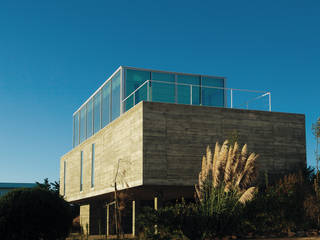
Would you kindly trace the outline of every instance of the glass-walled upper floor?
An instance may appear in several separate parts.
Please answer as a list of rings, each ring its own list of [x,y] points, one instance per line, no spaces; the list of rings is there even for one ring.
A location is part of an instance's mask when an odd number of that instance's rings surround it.
[[[73,114],[73,148],[100,130],[122,114],[141,101],[150,101],[172,103],[224,107],[226,106],[225,82],[225,78],[192,74],[187,74],[152,70],[140,69],[128,67],[119,67],[115,73]]]

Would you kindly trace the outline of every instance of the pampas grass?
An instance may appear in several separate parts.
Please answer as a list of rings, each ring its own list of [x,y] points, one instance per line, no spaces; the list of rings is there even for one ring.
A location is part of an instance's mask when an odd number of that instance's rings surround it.
[[[254,153],[248,154],[248,149],[246,143],[241,149],[236,141],[233,146],[230,146],[227,140],[221,146],[217,141],[213,155],[209,146],[206,148],[206,154],[202,159],[202,164],[201,171],[199,174],[199,182],[195,187],[197,196],[200,202],[205,200],[208,196],[209,192],[213,192],[213,189],[218,188],[223,188],[223,192],[221,194],[232,192],[238,200],[238,202],[244,204],[252,199],[257,189],[253,184],[256,178],[257,173],[255,163],[259,155]]]

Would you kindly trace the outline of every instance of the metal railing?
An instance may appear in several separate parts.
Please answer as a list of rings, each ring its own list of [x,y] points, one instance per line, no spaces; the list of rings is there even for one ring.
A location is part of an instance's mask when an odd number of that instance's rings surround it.
[[[123,100],[122,103],[125,112],[126,111],[141,101],[147,101],[168,102],[182,104],[198,105],[231,108],[256,110],[271,111],[271,93],[266,91],[261,91],[242,89],[228,88],[196,85],[190,84],[171,82],[152,80],[147,80]]]

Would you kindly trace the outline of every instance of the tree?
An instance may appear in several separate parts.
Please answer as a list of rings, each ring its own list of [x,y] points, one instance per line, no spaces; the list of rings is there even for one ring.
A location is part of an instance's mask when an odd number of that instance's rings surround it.
[[[27,240],[39,240],[37,239],[50,240],[63,239],[68,235],[72,222],[71,210],[69,205],[65,200],[54,193],[42,188],[37,187],[30,189],[18,189],[8,193],[0,199],[0,240],[18,240],[22,239]]]
[[[120,237],[120,233],[123,237],[122,218],[122,213],[121,213],[124,209],[124,205],[125,199],[128,195],[127,194],[123,192],[119,195],[118,188],[117,189],[118,184],[119,184],[126,187],[126,188],[130,187],[126,180],[127,170],[128,169],[130,169],[130,162],[122,159],[118,159],[117,163],[114,166],[114,171],[113,175],[114,175],[113,181],[114,193],[114,202],[107,204],[109,205],[114,204],[115,208],[114,214],[116,231],[117,236]],[[119,163],[122,162],[122,164]]]
[[[58,196],[60,196],[59,190],[60,188],[60,183],[56,181],[50,183],[48,178],[45,178],[43,181],[43,183],[37,182],[36,181],[37,186],[36,187],[49,191]],[[71,208],[72,217],[73,219],[79,216],[80,212],[80,205],[75,203],[69,203],[69,204]]]
[[[54,193],[58,195],[59,195],[59,190],[60,186],[59,182],[55,181],[53,182],[49,182],[48,178],[45,178],[43,183],[37,182],[36,181],[37,186],[43,189],[45,189]]]

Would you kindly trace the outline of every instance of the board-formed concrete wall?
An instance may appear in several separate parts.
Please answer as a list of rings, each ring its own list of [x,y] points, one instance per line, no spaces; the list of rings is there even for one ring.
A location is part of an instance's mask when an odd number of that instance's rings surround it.
[[[113,192],[114,188],[112,186],[115,168],[119,159],[121,168],[126,170],[126,181],[130,187],[143,186],[193,186],[197,182],[202,158],[208,145],[214,146],[217,140],[221,144],[225,139],[238,138],[241,145],[247,143],[250,152],[257,152],[260,156],[257,162],[260,173],[279,174],[292,170],[299,165],[306,165],[305,126],[305,117],[301,114],[294,114],[221,108],[150,102],[141,102],[101,130],[96,134],[79,145],[61,158],[60,167],[60,191],[67,201],[78,201]],[[91,147],[95,142],[95,186],[91,189]],[[82,150],[84,155],[83,166],[83,191],[80,192],[80,154]],[[64,194],[64,161],[66,161],[66,190]]]
[[[142,153],[143,149],[142,142],[142,104],[131,109],[108,125],[97,133],[73,149],[62,157],[60,161],[60,194],[65,196],[66,201],[75,201],[100,195],[114,191],[113,182],[115,170],[119,162],[120,172],[126,171],[124,179],[130,187],[138,186],[142,184]],[[94,183],[94,188],[91,188],[91,164],[92,146],[93,142],[95,145]],[[83,151],[83,190],[80,192],[80,152]],[[66,182],[64,185],[64,161],[66,161]],[[118,183],[118,190],[125,186]]]
[[[247,143],[249,151],[258,153],[260,156],[256,163],[262,176],[266,172],[270,174],[281,174],[293,170],[299,166],[306,165],[305,116],[301,114],[292,114],[273,112],[232,109],[172,104],[149,102],[143,102],[143,184],[148,185],[171,185],[192,186],[197,182],[200,169],[201,160],[208,144],[213,149],[217,140],[222,144],[225,139],[238,138],[241,145]]]

